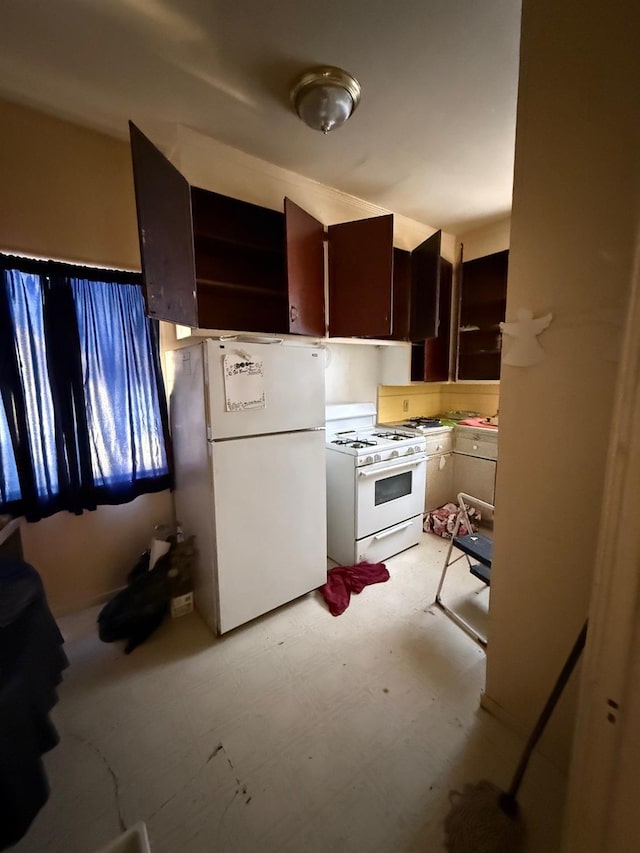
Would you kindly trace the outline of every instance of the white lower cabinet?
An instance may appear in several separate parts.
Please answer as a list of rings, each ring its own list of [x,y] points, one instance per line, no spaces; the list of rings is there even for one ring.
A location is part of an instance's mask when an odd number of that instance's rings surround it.
[[[425,512],[435,509],[450,501],[455,501],[454,475],[453,452],[427,457],[427,466],[425,500]]]
[[[437,508],[448,502],[457,502],[457,495],[461,492],[471,495],[494,505],[496,466],[498,443],[498,430],[480,429],[464,425],[458,425],[454,429],[446,428],[428,431],[426,445],[427,461],[425,499],[424,511],[428,512]]]
[[[453,481],[455,494],[462,492],[480,499],[494,505],[496,465],[495,460],[476,457],[459,453],[453,453]]]

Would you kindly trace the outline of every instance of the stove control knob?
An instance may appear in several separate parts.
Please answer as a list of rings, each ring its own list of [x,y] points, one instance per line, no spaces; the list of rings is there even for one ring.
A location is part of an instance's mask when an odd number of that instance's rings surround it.
[[[406,451],[405,455],[411,455],[415,453],[414,447],[411,446],[407,448]]]
[[[381,460],[381,455],[379,454],[375,454],[374,457],[374,462],[380,462]]]
[[[373,460],[372,456],[367,456],[364,460],[364,464],[372,464]]]
[[[392,450],[390,453],[389,459],[390,458],[395,458],[399,456],[399,452],[396,450]]]

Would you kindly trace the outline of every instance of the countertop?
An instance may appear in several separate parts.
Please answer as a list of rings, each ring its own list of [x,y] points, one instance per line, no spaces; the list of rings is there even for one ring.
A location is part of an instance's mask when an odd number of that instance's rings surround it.
[[[498,431],[498,424],[488,422],[495,419],[492,418],[478,417],[476,418],[470,418],[459,421],[458,425],[492,430]]]

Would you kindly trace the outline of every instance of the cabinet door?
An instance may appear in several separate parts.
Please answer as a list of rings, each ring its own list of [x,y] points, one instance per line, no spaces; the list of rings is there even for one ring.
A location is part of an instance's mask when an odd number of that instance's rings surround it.
[[[142,269],[148,316],[194,327],[198,325],[195,264],[190,189],[188,182],[136,126],[129,122]]]
[[[438,332],[439,296],[440,292],[440,268],[441,232],[438,231],[411,252],[412,276],[411,322],[411,341],[418,342],[437,336]]]
[[[500,379],[501,340],[499,323],[505,319],[508,263],[508,250],[464,262],[462,267],[458,363],[458,379]]]
[[[411,271],[411,253],[398,248],[393,248],[393,302],[392,339],[397,340],[410,341],[411,325],[410,321],[412,276]]]
[[[440,265],[439,290],[439,314],[437,322],[437,337],[429,338],[425,344],[425,374],[424,378],[426,382],[447,381],[449,377],[449,366],[451,326],[452,276],[452,264],[441,258]]]
[[[293,333],[320,336],[325,334],[324,288],[324,244],[325,234],[324,225],[286,197],[284,201],[285,219],[287,272],[289,311],[289,331]]]
[[[454,490],[456,494],[463,492],[492,504],[494,504],[496,461],[466,455],[454,452]]]
[[[426,512],[437,508],[448,502],[455,502],[456,496],[453,479],[453,453],[427,457],[427,472],[424,510]]]
[[[330,226],[328,230],[329,282],[329,334],[333,336],[353,336],[382,338],[391,334],[392,302],[393,235],[393,215],[378,217]]]

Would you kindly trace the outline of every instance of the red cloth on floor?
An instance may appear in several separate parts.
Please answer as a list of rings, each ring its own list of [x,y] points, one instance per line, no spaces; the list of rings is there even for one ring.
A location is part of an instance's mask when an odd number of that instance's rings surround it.
[[[327,581],[320,589],[332,615],[337,616],[343,613],[349,605],[351,593],[357,594],[368,585],[387,581],[390,576],[388,571],[383,563],[374,563],[362,562],[351,566],[340,566],[329,569]]]

